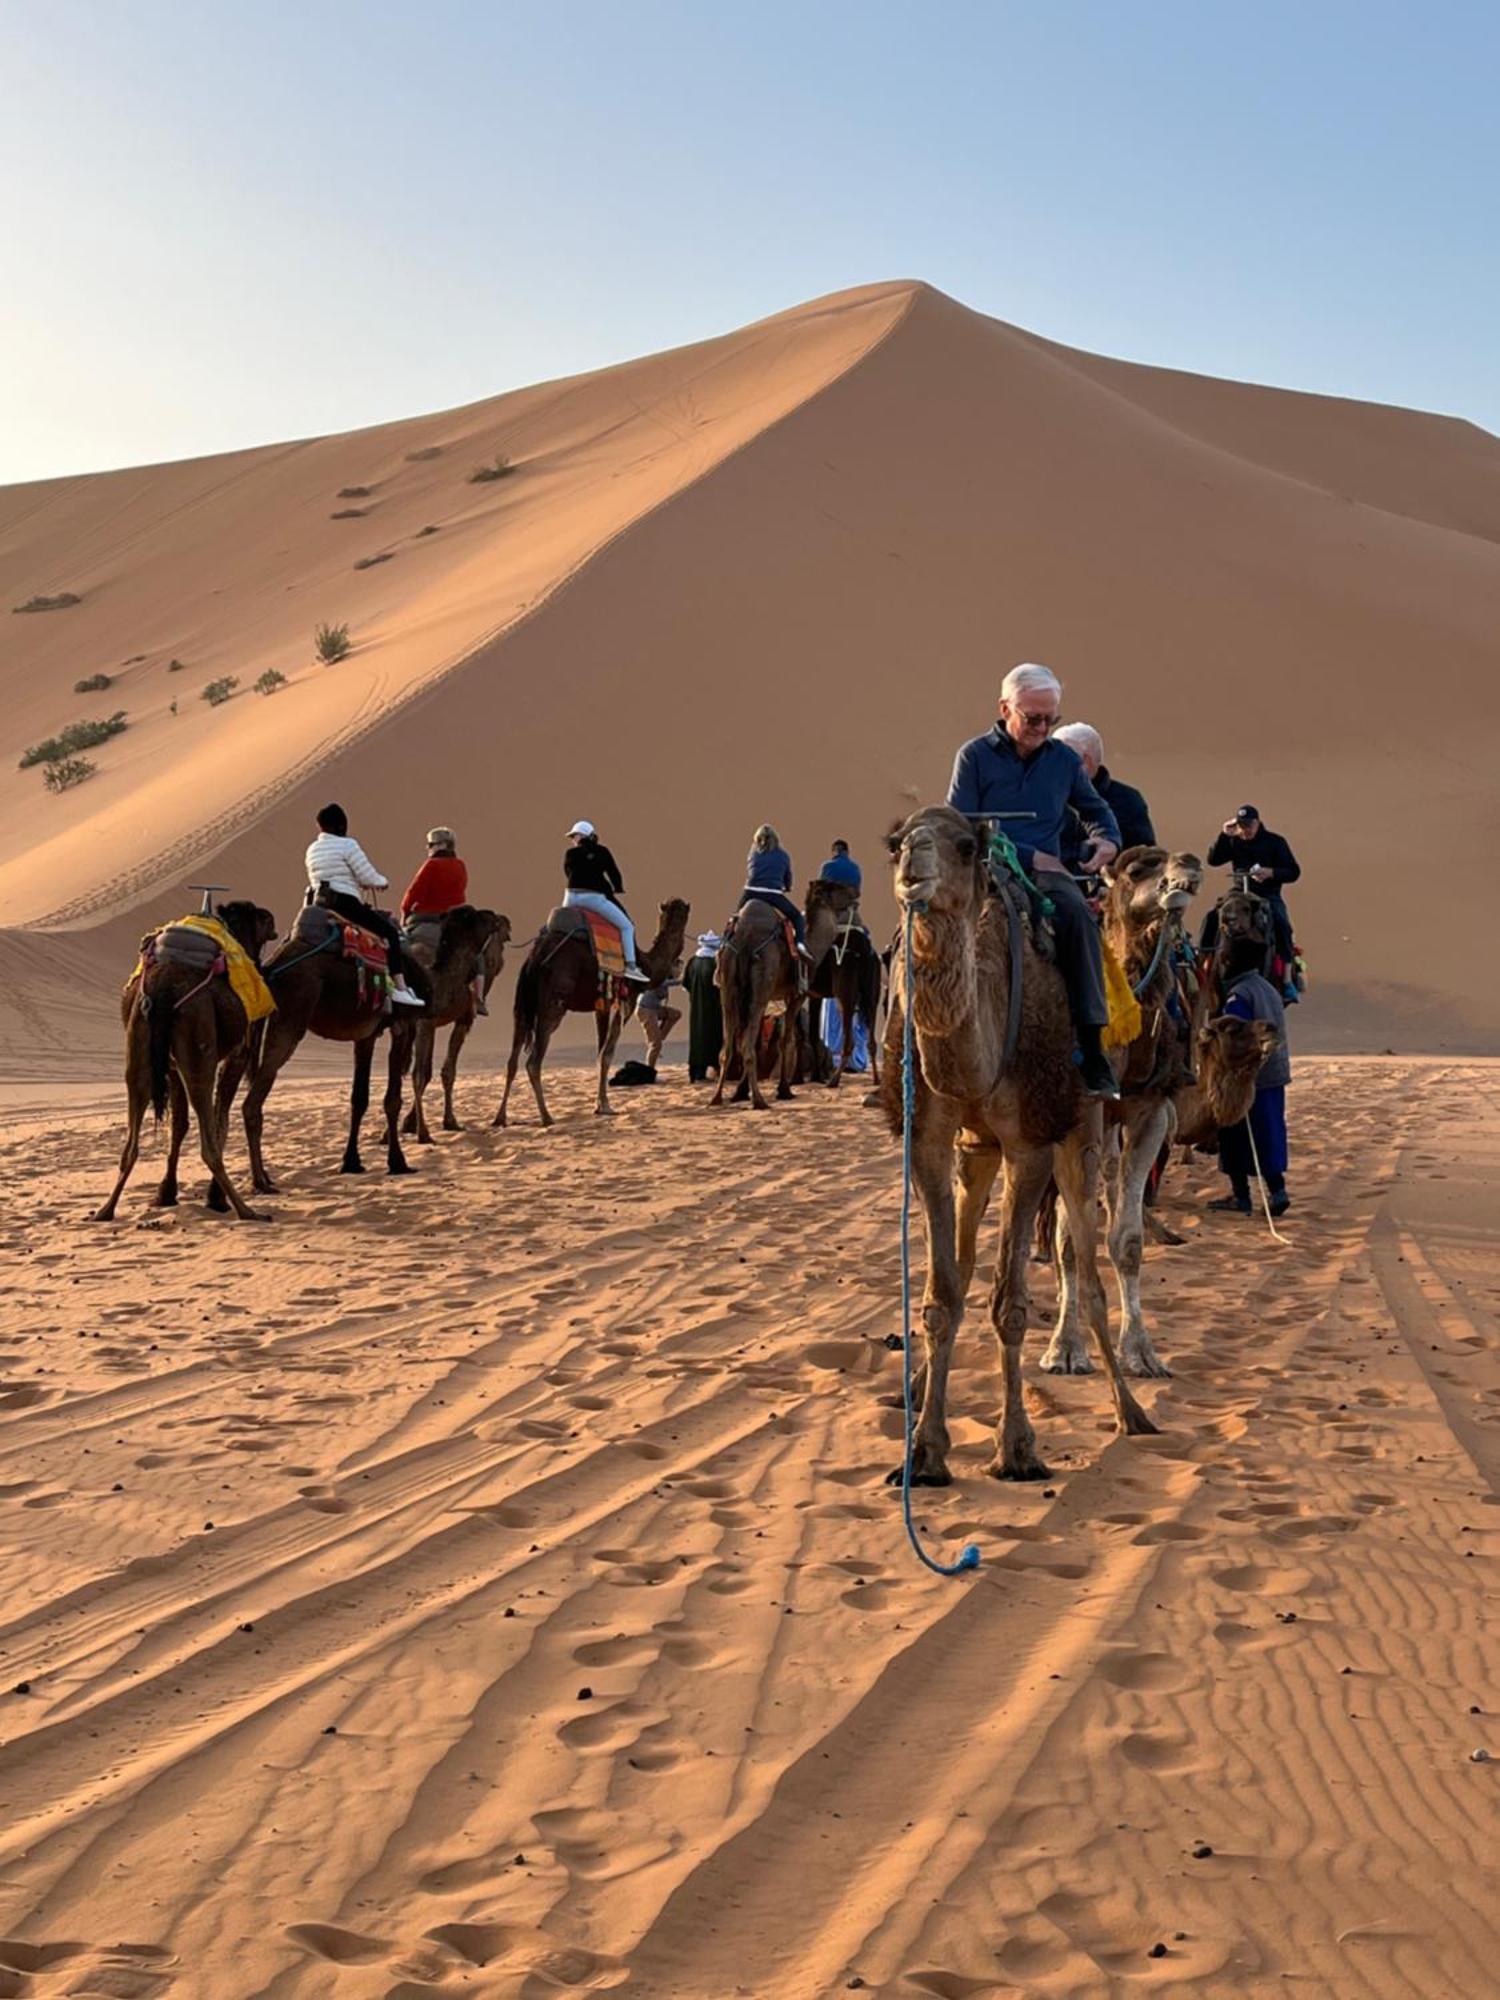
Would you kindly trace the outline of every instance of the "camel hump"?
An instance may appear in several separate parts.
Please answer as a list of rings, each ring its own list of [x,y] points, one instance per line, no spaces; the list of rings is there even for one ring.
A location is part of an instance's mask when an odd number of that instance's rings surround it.
[[[220,956],[220,942],[209,932],[184,925],[166,925],[154,934],[154,955],[157,959],[206,972]]]

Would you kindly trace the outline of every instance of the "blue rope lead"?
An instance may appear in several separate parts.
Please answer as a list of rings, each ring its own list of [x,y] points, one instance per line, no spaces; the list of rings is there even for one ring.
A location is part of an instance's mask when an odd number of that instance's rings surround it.
[[[948,1566],[936,1561],[924,1550],[911,1517],[911,1486],[914,1420],[912,1390],[912,1338],[910,1237],[912,1173],[912,1137],[915,1109],[913,1029],[913,964],[912,941],[915,907],[907,904],[904,915],[903,958],[903,1119],[901,1235],[901,1269],[903,1346],[904,1451],[902,1473],[902,1513],[908,1540],[919,1561],[938,1575],[953,1577],[979,1568],[981,1550],[972,1542],[964,1547],[957,1561]]]

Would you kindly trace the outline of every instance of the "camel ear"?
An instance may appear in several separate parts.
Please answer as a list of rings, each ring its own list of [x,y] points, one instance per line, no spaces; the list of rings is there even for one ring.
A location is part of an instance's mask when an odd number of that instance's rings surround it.
[[[1256,1021],[1254,1027],[1257,1041],[1266,1056],[1280,1044],[1281,1037],[1273,1023],[1266,1021]]]

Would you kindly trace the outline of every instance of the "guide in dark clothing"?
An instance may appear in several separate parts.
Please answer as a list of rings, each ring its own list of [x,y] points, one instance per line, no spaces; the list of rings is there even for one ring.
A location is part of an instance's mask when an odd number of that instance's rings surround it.
[[[1295,1000],[1298,992],[1292,977],[1295,949],[1290,917],[1281,891],[1301,878],[1301,869],[1286,838],[1265,827],[1254,804],[1242,805],[1231,820],[1226,821],[1207,852],[1208,866],[1229,865],[1235,872],[1247,875],[1253,892],[1261,895],[1271,908],[1276,953],[1284,971],[1283,998]]]

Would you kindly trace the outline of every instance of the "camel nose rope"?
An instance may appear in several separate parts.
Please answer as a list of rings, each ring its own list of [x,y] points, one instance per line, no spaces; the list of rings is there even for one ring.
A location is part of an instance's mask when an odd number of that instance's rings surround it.
[[[903,925],[903,1094],[901,1244],[901,1291],[903,1374],[904,1442],[901,1492],[904,1527],[912,1549],[923,1565],[940,1576],[953,1577],[979,1568],[980,1551],[976,1543],[966,1544],[955,1563],[945,1565],[933,1559],[921,1545],[911,1514],[911,1479],[913,1444],[912,1343],[910,1244],[912,1169],[912,1134],[915,1110],[913,1023],[913,929],[916,914],[927,906],[909,902],[905,907]]]
[[[1260,1164],[1250,1115],[1246,1113],[1245,1123],[1257,1184],[1269,1230],[1273,1239],[1290,1248],[1290,1240],[1278,1231],[1271,1210],[1267,1185]]]

